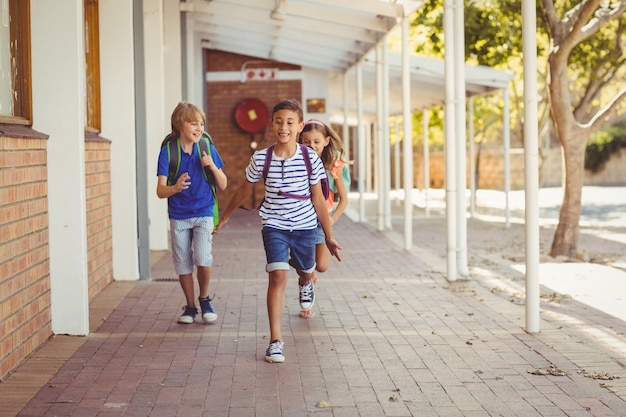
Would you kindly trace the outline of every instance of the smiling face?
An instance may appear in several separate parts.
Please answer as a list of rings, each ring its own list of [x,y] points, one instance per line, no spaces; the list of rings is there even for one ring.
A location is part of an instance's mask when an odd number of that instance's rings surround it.
[[[174,110],[171,117],[172,133],[173,137],[179,137],[183,144],[196,143],[200,140],[204,131],[205,121],[206,120],[204,112],[196,106],[190,103],[184,102],[180,102]]]
[[[187,121],[183,123],[181,130],[180,138],[181,142],[188,142],[190,141],[196,143],[200,140],[204,131],[204,120],[197,120],[195,121]]]
[[[301,141],[303,145],[309,146],[314,149],[318,156],[321,156],[324,149],[329,143],[330,139],[328,136],[324,136],[320,131],[314,130],[309,130],[301,133]]]
[[[273,114],[272,121],[272,130],[276,137],[277,143],[283,144],[294,143],[296,142],[298,136],[304,125],[297,112],[287,109],[280,109]]]

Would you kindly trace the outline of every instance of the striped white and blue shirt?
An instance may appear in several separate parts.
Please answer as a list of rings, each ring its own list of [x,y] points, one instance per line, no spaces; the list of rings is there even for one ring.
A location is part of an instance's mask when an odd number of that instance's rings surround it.
[[[315,229],[317,225],[317,215],[310,198],[300,199],[279,195],[279,191],[287,193],[305,196],[311,196],[310,187],[320,182],[326,175],[322,161],[313,150],[309,148],[309,155],[312,171],[310,181],[300,146],[298,144],[296,153],[289,159],[278,157],[273,153],[271,162],[265,183],[265,195],[264,200],[259,210],[263,225],[283,230],[298,230]],[[263,171],[267,149],[263,149],[254,152],[246,169],[246,178],[248,182],[254,183],[263,180]]]

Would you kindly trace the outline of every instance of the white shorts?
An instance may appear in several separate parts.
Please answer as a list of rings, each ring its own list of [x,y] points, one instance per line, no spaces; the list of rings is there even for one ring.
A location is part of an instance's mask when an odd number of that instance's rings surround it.
[[[193,273],[194,265],[201,266],[211,266],[213,261],[212,252],[212,234],[214,226],[213,221],[213,217],[198,217],[182,220],[170,219],[170,231],[174,265],[177,275],[184,275]]]

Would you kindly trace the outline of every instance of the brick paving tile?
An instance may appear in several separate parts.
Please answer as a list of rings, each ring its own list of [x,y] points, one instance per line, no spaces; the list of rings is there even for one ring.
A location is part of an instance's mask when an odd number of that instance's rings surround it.
[[[168,251],[153,253],[152,281],[114,282],[92,303],[92,334],[64,349],[61,341],[75,338],[56,336],[0,385],[0,415],[5,416],[149,416],[274,417],[537,416],[625,416],[625,380],[602,381],[589,377],[581,369],[597,372],[622,369],[617,360],[624,358],[619,336],[603,334],[592,340],[582,321],[586,315],[570,306],[576,323],[568,327],[560,321],[543,320],[540,334],[528,334],[523,330],[524,307],[490,290],[488,279],[445,281],[445,259],[439,246],[445,234],[412,252],[399,248],[397,234],[377,232],[372,226],[343,218],[334,226],[337,239],[343,246],[343,262],[332,261],[328,272],[317,275],[315,318],[300,319],[295,272],[286,290],[283,323],[286,363],[270,364],[263,361],[269,334],[265,299],[267,281],[258,214],[240,211],[215,238],[213,274],[210,289],[219,318],[216,323],[181,325],[176,322],[184,302]],[[35,388],[21,397],[14,395],[38,369],[49,376],[35,381]],[[536,371],[552,367],[562,370],[563,375],[535,375]],[[594,323],[605,319],[594,312]],[[603,350],[593,344],[603,342]]]

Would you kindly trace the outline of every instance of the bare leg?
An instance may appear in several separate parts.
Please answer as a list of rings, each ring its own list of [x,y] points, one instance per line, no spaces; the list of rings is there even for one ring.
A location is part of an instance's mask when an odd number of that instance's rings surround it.
[[[330,253],[326,244],[316,244],[316,256],[315,254],[316,262],[316,271],[323,272],[327,271],[329,263],[330,257]]]
[[[185,274],[179,276],[179,281],[185,297],[187,306],[193,307],[195,306],[194,287],[193,274]]]
[[[209,287],[211,276],[211,266],[197,266],[197,272],[199,287],[199,298],[207,298],[209,295]]]
[[[308,273],[306,273],[302,271],[297,271],[299,278],[298,283],[300,284],[298,285],[303,285],[307,283],[310,279],[311,280],[314,274],[314,272]]]
[[[282,313],[284,301],[284,292],[288,279],[288,270],[277,270],[269,273],[269,278],[267,294],[267,306],[270,329],[270,341],[278,340],[282,340],[281,326],[282,322]]]

